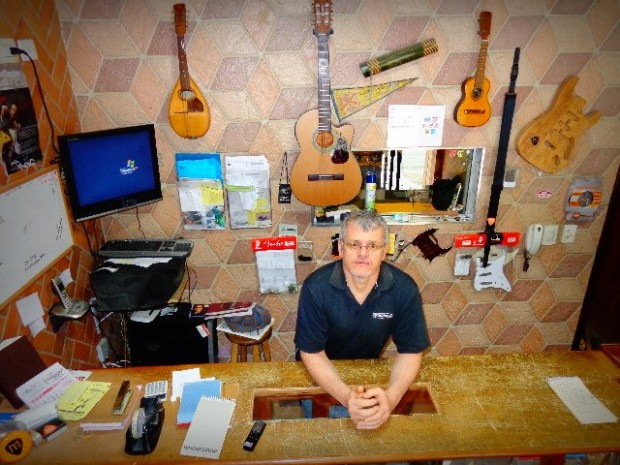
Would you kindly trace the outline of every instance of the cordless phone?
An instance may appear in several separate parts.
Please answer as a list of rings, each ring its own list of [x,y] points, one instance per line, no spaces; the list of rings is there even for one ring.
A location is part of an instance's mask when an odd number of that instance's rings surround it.
[[[57,277],[52,278],[52,284],[56,293],[60,299],[62,304],[65,309],[69,309],[73,306],[74,302],[73,301],[68,294],[68,293],[60,276],[55,276]]]
[[[57,305],[53,308],[52,313],[57,316],[72,318],[76,319],[82,317],[88,310],[88,303],[84,301],[78,300],[74,301],[69,295],[60,276],[52,277],[52,285],[55,292],[58,296],[61,302],[61,305]]]

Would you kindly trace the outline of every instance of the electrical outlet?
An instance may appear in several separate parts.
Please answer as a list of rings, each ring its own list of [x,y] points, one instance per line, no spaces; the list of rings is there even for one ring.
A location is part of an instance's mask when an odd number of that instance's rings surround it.
[[[27,52],[33,60],[37,60],[38,58],[36,47],[34,41],[30,39],[24,39],[22,40],[18,40],[17,43],[19,48]],[[28,61],[28,57],[22,54],[20,54],[22,61]]]
[[[561,243],[571,243],[575,241],[576,234],[577,230],[577,225],[573,224],[565,224],[563,228],[561,240]]]
[[[517,179],[518,173],[518,169],[514,168],[510,168],[505,170],[505,174],[503,183],[503,187],[506,188],[515,188],[516,186]]]
[[[19,63],[19,57],[11,53],[10,48],[15,46],[15,40],[8,38],[0,38],[0,64]]]

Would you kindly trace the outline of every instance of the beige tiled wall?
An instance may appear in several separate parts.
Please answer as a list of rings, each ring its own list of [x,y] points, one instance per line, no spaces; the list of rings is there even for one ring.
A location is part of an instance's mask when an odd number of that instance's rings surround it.
[[[604,185],[603,205],[593,223],[580,223],[575,243],[545,246],[531,261],[528,273],[522,272],[522,254],[504,268],[513,288],[509,293],[499,290],[474,291],[471,278],[454,278],[454,250],[429,262],[412,246],[395,263],[414,277],[422,289],[434,354],[446,354],[567,349],[571,343],[619,162],[620,58],[620,6],[616,0],[335,0],[330,48],[331,87],[358,87],[370,84],[357,65],[368,58],[433,37],[439,43],[439,52],[374,76],[373,84],[417,76],[415,83],[347,119],[355,127],[354,149],[380,148],[385,144],[388,104],[440,104],[446,106],[444,145],[482,145],[487,148],[481,184],[478,221],[472,225],[441,225],[437,234],[440,245],[451,245],[455,233],[484,229],[504,98],[507,89],[514,48],[521,47],[517,104],[507,165],[519,170],[517,188],[502,191],[498,230],[524,232],[529,223],[563,223],[564,204],[571,181],[575,176],[599,176]],[[181,225],[173,159],[176,152],[256,153],[268,156],[275,194],[283,152],[298,153],[294,125],[301,112],[317,106],[316,78],[317,72],[316,40],[312,33],[310,0],[216,0],[187,2],[189,25],[186,40],[190,73],[204,93],[211,109],[212,125],[205,137],[197,140],[180,139],[170,128],[167,117],[168,99],[179,74],[171,0],[133,0],[108,2],[55,0],[82,131],[149,122],[156,122],[161,176],[166,185],[164,201],[138,211],[121,214],[100,221],[106,238],[185,236],[196,241],[191,260],[194,302],[256,298],[271,310],[277,322],[272,342],[274,360],[291,359],[298,294],[258,296],[256,265],[249,246],[251,238],[275,234],[279,223],[296,223],[304,239],[313,241],[313,262],[296,264],[299,283],[315,268],[330,261],[331,239],[336,229],[311,227],[309,207],[294,200],[290,205],[273,204],[274,230],[241,230],[218,232],[187,232]],[[515,153],[514,139],[521,129],[550,106],[560,83],[569,75],[580,76],[576,92],[586,100],[585,111],[600,110],[603,118],[577,142],[576,157],[566,169],[550,175],[537,170]],[[449,118],[461,95],[461,82],[475,71],[480,43],[477,21],[480,10],[491,10],[493,16],[486,73],[491,83],[492,119],[481,128],[465,129]],[[404,226],[393,229],[411,240],[427,227]]]

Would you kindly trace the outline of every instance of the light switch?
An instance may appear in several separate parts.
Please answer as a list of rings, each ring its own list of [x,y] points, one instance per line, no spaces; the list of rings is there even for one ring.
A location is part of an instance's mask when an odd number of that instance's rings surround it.
[[[556,244],[559,230],[559,225],[556,224],[552,225],[544,225],[543,228],[542,245],[551,245]]]

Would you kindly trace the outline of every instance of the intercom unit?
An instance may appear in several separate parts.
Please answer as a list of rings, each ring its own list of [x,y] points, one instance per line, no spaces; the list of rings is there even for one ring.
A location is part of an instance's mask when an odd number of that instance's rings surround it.
[[[543,238],[543,226],[540,224],[533,224],[528,226],[526,234],[526,250],[532,255],[536,254],[540,248]]]

